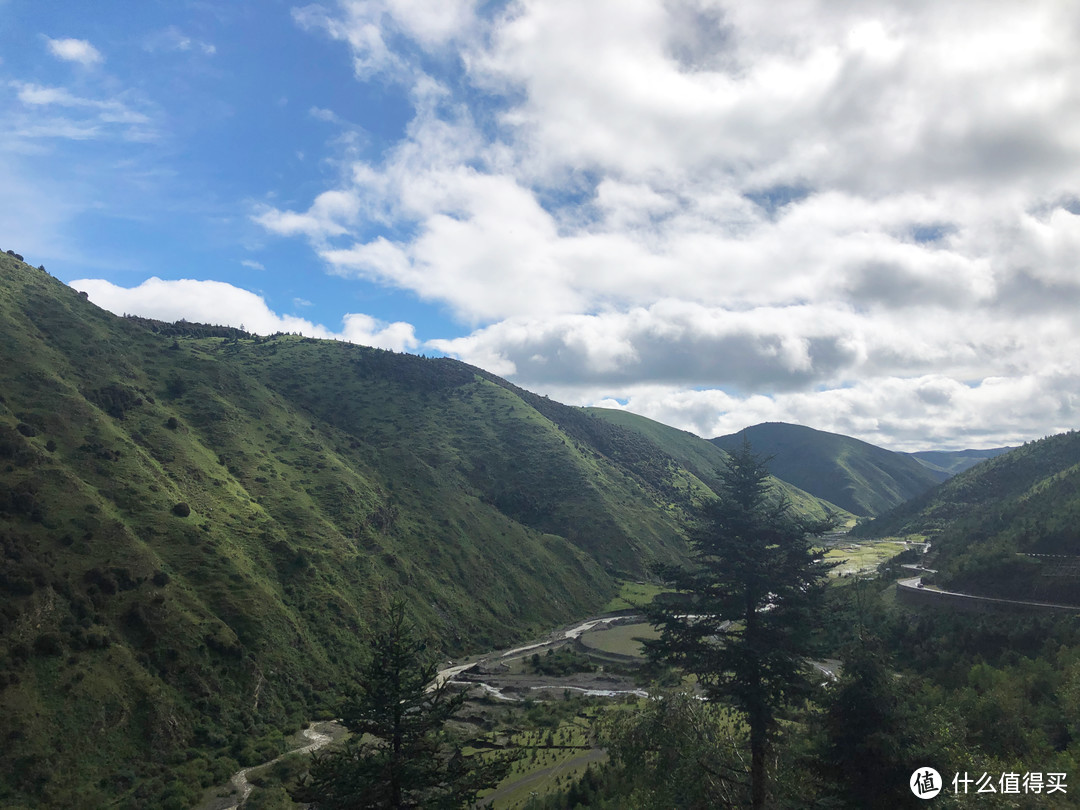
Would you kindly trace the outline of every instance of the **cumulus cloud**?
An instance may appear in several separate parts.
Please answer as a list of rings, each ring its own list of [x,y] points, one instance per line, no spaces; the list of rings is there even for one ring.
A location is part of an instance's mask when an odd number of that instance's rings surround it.
[[[945,426],[959,436],[968,421],[992,426],[984,438],[1067,423],[1080,348],[1080,332],[1070,315],[1080,298],[1076,269],[1080,256],[1080,26],[1068,5],[1054,2],[835,3],[807,0],[763,4],[736,0],[523,0],[502,6],[342,1],[295,11],[296,22],[348,44],[359,80],[406,83],[416,111],[403,139],[377,156],[351,161],[339,180],[298,210],[262,207],[254,219],[276,235],[306,238],[334,273],[405,290],[449,308],[470,331],[432,346],[575,401],[631,401],[639,410],[708,434],[738,420],[827,418],[857,434],[906,443],[923,430],[928,441]],[[456,54],[460,80],[430,76],[422,55]]]
[[[166,280],[152,277],[134,288],[124,288],[102,279],[81,279],[69,283],[74,289],[85,292],[93,303],[116,314],[136,312],[143,316],[170,322],[180,320],[241,327],[256,334],[299,333],[309,337],[346,340],[354,343],[399,351],[416,349],[419,344],[412,325],[404,322],[385,323],[364,314],[352,313],[344,316],[342,330],[337,332],[299,317],[274,313],[260,295],[224,282],[192,279]]]
[[[49,52],[61,60],[73,62],[86,66],[97,64],[103,61],[103,56],[89,41],[71,38],[56,39],[45,37]]]
[[[306,213],[283,212],[276,209],[267,208],[255,216],[256,222],[271,231],[284,236],[303,235],[316,239],[348,233],[349,227],[356,224],[360,213],[360,202],[354,194],[345,191],[333,190],[321,193]]]
[[[359,78],[368,78],[381,75],[395,80],[412,81],[420,73],[408,58],[411,51],[416,50],[431,52],[440,50],[469,31],[474,23],[474,0],[444,0],[436,4],[423,0],[340,0],[332,9],[316,3],[292,10],[294,19],[303,28],[320,31],[334,39],[346,42],[352,50],[354,69]]]

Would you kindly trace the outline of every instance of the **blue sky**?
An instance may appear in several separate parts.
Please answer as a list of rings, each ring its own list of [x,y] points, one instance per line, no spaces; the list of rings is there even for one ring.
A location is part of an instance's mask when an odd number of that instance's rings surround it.
[[[709,437],[767,420],[798,422],[900,449],[1007,445],[1077,426],[1080,398],[1080,11],[1071,3],[998,0],[840,4],[813,0],[516,0],[384,0],[40,3],[0,0],[0,91],[6,113],[0,121],[0,247],[17,250],[112,311],[300,332],[407,351],[456,356],[568,403],[617,405]]]

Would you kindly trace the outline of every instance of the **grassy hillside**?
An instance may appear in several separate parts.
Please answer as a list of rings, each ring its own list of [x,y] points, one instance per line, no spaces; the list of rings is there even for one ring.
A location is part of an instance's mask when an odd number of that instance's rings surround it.
[[[0,755],[0,804],[7,806],[101,806],[120,797],[136,806],[186,806],[193,792],[281,743],[281,733],[329,704],[352,673],[367,615],[393,595],[404,595],[435,648],[448,654],[503,643],[595,609],[615,594],[614,575],[639,574],[649,559],[677,557],[682,547],[681,516],[695,482],[675,465],[644,465],[617,459],[639,436],[607,432],[607,450],[586,445],[505,384],[462,364],[287,336],[261,339],[234,330],[116,318],[40,271],[4,255],[0,260],[0,731],[9,742]]]
[[[202,786],[220,782],[236,767],[265,759],[301,721],[330,710],[356,667],[360,632],[376,606],[403,595],[414,619],[443,656],[499,646],[598,609],[616,593],[616,578],[639,577],[651,561],[680,558],[686,509],[705,496],[720,453],[699,440],[695,452],[714,456],[701,465],[683,448],[664,449],[651,435],[530,393],[468,365],[286,335],[263,338],[227,328],[114,317],[45,273],[4,254],[0,259],[0,685],[0,803],[5,807],[189,807]],[[802,495],[802,508],[823,508]]]
[[[687,431],[680,430],[629,412],[614,409],[590,408],[588,412],[614,424],[624,427],[646,437],[663,449],[699,479],[711,487],[719,483],[718,471],[726,465],[727,453],[714,443],[703,439]],[[842,526],[854,521],[854,515],[825,499],[811,495],[807,492],[775,476],[773,480],[776,491],[784,495],[798,512],[817,519],[834,516]]]
[[[931,470],[908,455],[893,452],[853,438],[786,423],[764,423],[733,434],[711,439],[719,448],[730,449],[740,444],[747,437],[757,451],[773,457],[769,470],[778,478],[860,516],[877,515],[925,491],[948,476],[944,473]]]
[[[935,581],[963,591],[988,595],[1080,603],[1080,472],[1080,433],[1070,432],[1027,444],[977,465],[859,529],[859,533],[869,536],[923,534],[932,541],[935,550],[933,566],[940,571]]]

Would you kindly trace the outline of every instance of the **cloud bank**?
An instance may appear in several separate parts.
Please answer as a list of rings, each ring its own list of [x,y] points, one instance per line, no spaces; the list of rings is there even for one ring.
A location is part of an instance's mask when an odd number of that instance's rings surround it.
[[[295,35],[326,43],[327,60],[347,56],[351,79],[411,105],[411,117],[401,128],[355,134],[363,113],[323,98],[303,103],[305,124],[337,132],[298,202],[268,191],[247,212],[263,234],[306,244],[330,274],[407,295],[454,319],[458,329],[419,342],[412,326],[346,315],[340,332],[275,312],[256,294],[184,280],[169,294],[192,309],[171,316],[226,321],[265,331],[316,331],[396,348],[432,348],[513,378],[519,384],[574,403],[622,406],[709,437],[766,419],[795,421],[900,448],[999,445],[1076,427],[1080,372],[1080,180],[1080,13],[1057,0],[835,3],[822,0],[512,0],[506,3],[328,0],[290,9]],[[152,139],[159,115],[137,95],[25,83],[9,84],[16,104],[12,127],[69,139]],[[113,309],[165,306],[153,279],[135,290],[101,287],[92,293]],[[169,28],[155,48],[211,52],[177,28]],[[196,293],[218,297],[210,313]]]
[[[264,335],[280,332],[297,333],[310,337],[340,340],[397,351],[415,350],[419,345],[412,325],[404,322],[385,323],[359,312],[344,315],[342,329],[337,332],[299,317],[274,313],[260,295],[223,282],[203,280],[164,280],[154,277],[133,288],[124,288],[100,279],[84,279],[72,281],[69,286],[86,293],[95,304],[116,314],[137,313],[142,316],[172,322],[183,319],[195,322],[231,326]]]
[[[255,217],[271,233],[307,238],[332,272],[405,290],[449,307],[473,333],[432,342],[433,347],[573,402],[607,402],[710,436],[767,418],[798,421],[899,446],[1000,443],[1075,426],[1080,339],[1074,308],[1080,301],[1080,17],[1067,4],[992,2],[838,4],[800,0],[770,4],[684,0],[518,1],[489,17],[474,4],[455,4],[436,20],[419,4],[342,2],[295,12],[299,23],[349,45],[359,79],[407,82],[416,111],[405,138],[376,160],[350,162],[339,183],[317,196],[307,210],[262,209]],[[469,94],[422,66],[450,50]]]

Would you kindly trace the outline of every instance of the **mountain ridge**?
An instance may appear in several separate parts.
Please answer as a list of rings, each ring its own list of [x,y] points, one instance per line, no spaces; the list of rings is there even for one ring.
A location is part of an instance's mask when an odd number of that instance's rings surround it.
[[[871,516],[887,510],[924,491],[944,479],[947,474],[929,469],[915,459],[851,437],[782,422],[770,422],[746,428],[739,432],[709,440],[721,448],[730,449],[748,439],[757,451],[772,457],[769,468],[775,476],[860,516]]]

